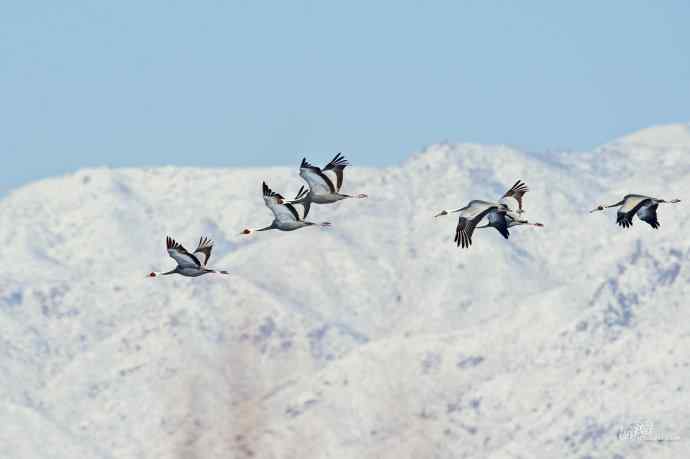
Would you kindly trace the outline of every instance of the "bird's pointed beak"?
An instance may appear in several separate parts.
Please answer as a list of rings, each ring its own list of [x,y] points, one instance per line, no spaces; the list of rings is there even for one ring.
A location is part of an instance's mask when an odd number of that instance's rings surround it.
[[[592,213],[598,211],[602,211],[603,209],[603,207],[601,206],[599,206],[595,208],[590,211],[589,213]]]

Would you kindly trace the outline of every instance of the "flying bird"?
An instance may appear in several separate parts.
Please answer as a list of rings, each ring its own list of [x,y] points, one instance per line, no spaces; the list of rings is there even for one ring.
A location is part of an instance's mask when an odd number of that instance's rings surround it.
[[[283,231],[293,231],[304,227],[317,225],[323,227],[331,226],[329,222],[317,223],[310,222],[305,220],[309,212],[311,201],[306,198],[308,191],[303,185],[293,201],[288,201],[281,195],[271,190],[264,181],[262,187],[263,197],[265,204],[274,214],[274,219],[270,226],[258,229],[244,229],[241,234],[247,235],[257,231],[264,231],[276,229]]]
[[[486,228],[495,228],[504,238],[509,239],[509,233],[508,228],[519,225],[529,225],[537,227],[543,227],[542,223],[533,223],[521,218],[520,214],[524,212],[522,205],[522,198],[529,189],[523,181],[517,180],[513,186],[501,196],[498,202],[478,201],[471,201],[468,206],[450,211],[444,210],[437,214],[436,217],[446,215],[450,213],[460,213],[455,242],[464,248],[471,245],[471,235],[475,229]],[[488,221],[486,225],[476,226],[485,216]],[[518,206],[511,206],[508,198],[512,198]],[[458,232],[462,226],[462,231]]]
[[[497,219],[503,218],[505,222],[505,215],[508,211],[507,206],[503,204],[479,200],[472,200],[464,207],[449,211],[443,210],[434,217],[446,215],[450,213],[459,213],[459,217],[454,240],[458,247],[467,248],[472,244],[472,235],[478,223],[486,216],[490,214],[495,214]],[[504,229],[507,234],[507,227]]]
[[[508,228],[520,225],[525,225],[537,227],[543,227],[543,223],[532,223],[525,219],[520,218],[520,214],[524,213],[522,206],[522,198],[529,190],[526,184],[518,179],[513,186],[500,198],[499,202],[506,206],[507,212],[503,214],[495,212],[490,212],[487,216],[488,223],[484,225],[475,227],[476,229],[489,228],[494,227],[504,238],[509,239]],[[510,201],[505,198],[511,198],[517,202],[517,209],[508,205]]]
[[[311,164],[303,157],[299,175],[306,181],[309,186],[309,193],[302,199],[309,200],[316,204],[328,204],[349,198],[367,198],[366,194],[351,195],[340,193],[343,181],[343,175],[344,169],[350,164],[339,152],[325,167],[320,168]]]
[[[205,266],[210,258],[213,246],[213,242],[205,237],[201,238],[197,247],[193,253],[189,252],[178,242],[168,236],[166,239],[166,244],[168,255],[177,262],[177,266],[173,270],[166,272],[151,272],[147,277],[155,277],[165,275],[177,274],[188,277],[197,277],[207,274],[216,273],[226,275],[230,274],[226,271],[209,269]]]
[[[630,228],[633,224],[633,218],[636,214],[639,219],[647,223],[654,229],[658,229],[660,225],[657,216],[657,209],[659,204],[666,203],[674,204],[681,201],[678,199],[666,200],[642,195],[632,194],[627,194],[621,201],[608,205],[600,205],[589,212],[602,211],[607,208],[616,207],[620,207],[617,212],[617,224],[624,228]]]

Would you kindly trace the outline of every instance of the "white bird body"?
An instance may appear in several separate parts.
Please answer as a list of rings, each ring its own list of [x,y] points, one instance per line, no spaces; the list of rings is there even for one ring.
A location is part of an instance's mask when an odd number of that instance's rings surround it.
[[[602,211],[607,208],[616,207],[620,207],[617,212],[617,224],[624,228],[630,228],[633,224],[633,218],[636,214],[639,219],[646,222],[654,229],[658,229],[660,225],[657,216],[657,209],[659,204],[666,203],[674,204],[681,201],[678,199],[667,200],[636,194],[627,194],[621,201],[608,205],[601,205],[589,212]]]
[[[265,205],[271,210],[274,216],[274,220],[269,226],[255,230],[249,229],[245,229],[241,234],[250,234],[256,231],[264,231],[276,229],[283,231],[292,231],[309,226],[331,226],[327,221],[319,224],[307,221],[305,219],[309,212],[311,202],[308,198],[308,191],[302,186],[294,200],[289,202],[281,195],[272,191],[265,182],[262,185],[263,198]]]
[[[356,196],[340,193],[343,181],[344,174],[344,170],[349,164],[345,158],[339,152],[324,168],[320,168],[311,164],[304,157],[301,164],[299,175],[306,181],[309,186],[309,194],[302,199],[307,199],[316,204],[331,204],[347,198],[366,198],[366,194],[360,194]]]
[[[228,271],[209,269],[206,266],[211,254],[213,246],[213,242],[206,238],[201,238],[197,247],[193,253],[189,252],[179,243],[170,237],[166,237],[166,246],[169,256],[177,262],[176,268],[167,272],[151,272],[148,277],[155,277],[165,275],[177,274],[188,277],[197,277],[208,274],[215,273],[228,275]]]

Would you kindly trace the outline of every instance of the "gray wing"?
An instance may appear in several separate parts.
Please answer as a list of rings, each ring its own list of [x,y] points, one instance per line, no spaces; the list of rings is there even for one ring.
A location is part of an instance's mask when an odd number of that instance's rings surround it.
[[[523,195],[529,191],[529,189],[525,183],[518,179],[513,186],[500,198],[503,199],[510,197],[514,199],[518,204],[518,210],[522,212],[522,199]]]
[[[336,187],[336,191],[340,191],[343,181],[343,172],[345,168],[349,165],[349,163],[340,152],[322,169],[322,173],[328,177],[332,172],[333,175],[329,177],[331,183],[335,182]]]
[[[494,211],[488,213],[487,217],[491,226],[495,228],[505,239],[509,239],[509,234],[508,225],[505,213]]]
[[[645,205],[641,207],[637,212],[637,216],[643,221],[649,224],[652,228],[657,229],[659,228],[660,224],[657,217],[657,213],[658,203],[653,204]]]
[[[493,205],[482,207],[481,201],[472,201],[461,213],[456,228],[455,241],[458,247],[467,248],[472,244],[472,235],[478,223],[490,212],[495,211],[500,212],[495,204]]]
[[[179,243],[170,237],[166,237],[166,245],[168,253],[178,264],[181,267],[198,268],[202,266],[199,260],[195,255],[190,253]]]
[[[264,182],[262,186],[263,195],[265,204],[273,213],[276,220],[281,221],[299,221],[300,219],[299,214],[292,204],[286,202],[283,196],[271,190],[265,182]]]
[[[310,190],[302,186],[296,195],[293,201],[289,202],[301,214],[300,216],[303,221],[307,216],[310,210],[311,202],[311,197]]]
[[[330,178],[318,167],[311,164],[304,157],[300,167],[300,174],[307,182],[310,188],[318,194],[336,193],[336,186]]]
[[[199,260],[202,266],[206,266],[210,258],[213,246],[213,242],[205,237],[201,237],[198,245],[194,252],[194,256]]]
[[[651,198],[637,195],[631,195],[626,197],[623,204],[617,212],[617,224],[624,228],[628,228],[632,226],[633,222],[632,220],[635,214],[643,207],[651,203]]]

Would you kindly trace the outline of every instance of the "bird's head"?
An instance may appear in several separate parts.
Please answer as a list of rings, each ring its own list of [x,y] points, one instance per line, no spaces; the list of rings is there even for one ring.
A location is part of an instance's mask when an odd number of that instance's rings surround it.
[[[545,226],[541,223],[533,223],[532,225],[536,227],[543,227]]]
[[[594,209],[589,212],[592,213],[598,211],[602,211],[604,210],[604,206],[602,205],[600,205],[598,206]]]
[[[279,197],[275,199],[279,205],[281,205],[285,203],[285,200],[283,198]]]
[[[435,218],[438,217],[447,215],[449,213],[445,210],[442,210],[442,211],[434,216]]]
[[[247,228],[248,229],[244,229],[240,234],[243,235],[249,235],[253,233],[253,231],[252,230]]]
[[[155,272],[151,272],[146,276],[149,277],[156,277],[157,275],[157,273]]]

